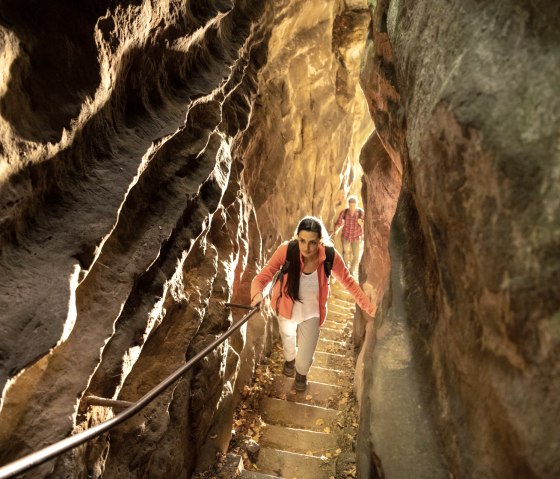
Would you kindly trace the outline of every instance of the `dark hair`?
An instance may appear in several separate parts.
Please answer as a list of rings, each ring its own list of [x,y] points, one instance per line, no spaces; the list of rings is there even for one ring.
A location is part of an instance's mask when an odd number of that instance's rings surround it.
[[[301,230],[305,231],[314,232],[319,235],[319,239],[323,239],[325,227],[320,219],[312,216],[307,216],[302,218],[299,223],[296,229],[295,234],[296,236]]]
[[[293,258],[286,258],[290,261],[287,270],[288,277],[284,289],[286,295],[293,301],[302,301],[299,297],[300,267],[299,240],[295,249],[297,253]],[[320,219],[312,216],[306,216],[300,220],[294,234],[295,237],[300,231],[307,231],[317,233],[319,241],[329,241],[329,237],[324,225]]]

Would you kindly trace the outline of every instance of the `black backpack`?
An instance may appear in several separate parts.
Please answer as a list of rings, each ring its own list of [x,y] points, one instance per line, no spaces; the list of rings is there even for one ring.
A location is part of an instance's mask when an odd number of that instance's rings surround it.
[[[292,261],[299,261],[299,250],[297,238],[289,242],[287,252],[286,260],[281,270],[281,276],[286,272],[290,265]],[[334,259],[334,254],[335,250],[333,246],[325,246],[326,258],[324,264],[324,270],[327,277],[329,279],[332,270]]]
[[[357,209],[358,213],[358,218],[362,220],[363,210],[360,208]],[[346,208],[344,211],[344,220],[346,220],[347,215],[349,211],[349,208]]]

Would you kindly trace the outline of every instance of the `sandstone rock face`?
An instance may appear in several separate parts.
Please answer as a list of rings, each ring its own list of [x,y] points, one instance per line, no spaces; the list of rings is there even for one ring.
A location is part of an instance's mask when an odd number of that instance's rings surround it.
[[[225,302],[233,298],[247,302],[246,285],[257,266],[248,260],[261,254],[252,202],[240,188],[240,165],[230,152],[247,125],[256,91],[256,74],[266,57],[266,5],[252,2],[111,2],[85,6],[57,2],[37,8],[34,2],[2,1],[1,45],[2,57],[0,120],[2,157],[0,235],[0,384],[3,392],[0,416],[0,462],[5,463],[112,415],[106,408],[90,407],[80,399],[89,394],[135,401],[233,323]],[[238,373],[246,380],[270,339],[263,327],[248,326],[203,361],[134,420],[105,437],[29,474],[39,478],[54,468],[54,477],[66,477],[69,471],[85,477],[189,477],[197,461],[226,447]]]
[[[273,2],[169,0],[71,3],[0,0],[0,435],[0,464],[112,417],[113,410],[87,403],[87,395],[134,401],[225,331],[240,314],[224,308],[224,302],[248,303],[251,278],[278,243],[290,237],[298,220],[307,213],[323,217],[329,229],[347,194],[361,192],[366,212],[366,245],[359,275],[365,291],[380,306],[375,319],[356,316],[354,337],[357,348],[362,421],[357,453],[361,478],[389,472],[387,446],[378,428],[381,357],[395,329],[407,339],[411,357],[390,358],[398,369],[412,359],[414,380],[421,384],[422,413],[445,455],[445,467],[456,477],[555,477],[559,475],[560,431],[556,425],[560,410],[559,254],[560,8],[551,2],[416,2],[401,0],[315,2],[282,0]],[[271,344],[272,323],[256,317],[127,424],[31,472],[27,477],[184,477],[211,464],[230,439],[232,411],[240,391]]]
[[[113,416],[112,410],[87,403],[89,395],[135,401],[229,327],[239,313],[230,314],[223,302],[248,303],[249,282],[271,249],[290,235],[298,219],[307,214],[321,215],[329,226],[345,194],[360,190],[359,150],[373,127],[357,78],[369,16],[365,2],[275,2],[166,0],[77,4],[0,0],[0,150],[2,158],[0,165],[0,465]],[[225,450],[231,434],[231,416],[239,391],[271,344],[271,324],[256,317],[137,416],[115,430],[29,473],[28,477],[185,477],[215,461],[216,452]]]
[[[274,25],[269,42],[268,61],[260,73],[259,93],[250,126],[241,147],[247,160],[243,176],[245,185],[254,202],[266,251],[270,251],[278,242],[291,236],[300,218],[310,214],[322,217],[330,230],[335,216],[342,207],[340,193],[359,192],[361,169],[358,162],[361,146],[374,129],[359,84],[359,70],[369,18],[369,13],[364,3],[289,1],[276,2]]]
[[[402,289],[401,295],[388,288],[375,324],[399,318],[406,328],[418,361],[418,375],[432,390],[433,414],[453,477],[557,477],[560,473],[560,432],[555,419],[560,413],[560,333],[558,328],[560,301],[560,210],[559,206],[560,56],[560,7],[547,2],[422,2],[383,0],[372,3],[372,32],[362,78],[379,138],[392,161],[392,168],[402,173],[402,186],[392,226],[390,240],[392,281]],[[363,392],[362,428],[359,443],[361,477],[370,477],[385,457],[372,454],[383,440],[366,422],[375,416],[379,407],[367,389]],[[366,344],[375,341],[375,327],[367,327]],[[364,378],[373,377],[374,364],[365,364]],[[366,206],[380,199],[367,190]]]

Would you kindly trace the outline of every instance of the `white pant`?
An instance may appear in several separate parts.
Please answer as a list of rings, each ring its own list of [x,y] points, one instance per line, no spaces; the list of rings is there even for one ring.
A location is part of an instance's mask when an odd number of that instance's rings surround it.
[[[278,319],[279,329],[283,345],[284,355],[286,361],[296,360],[295,367],[297,372],[302,375],[307,375],[312,364],[314,354],[317,344],[320,332],[319,321],[319,317],[313,317],[298,324],[296,321],[283,318],[279,315]]]

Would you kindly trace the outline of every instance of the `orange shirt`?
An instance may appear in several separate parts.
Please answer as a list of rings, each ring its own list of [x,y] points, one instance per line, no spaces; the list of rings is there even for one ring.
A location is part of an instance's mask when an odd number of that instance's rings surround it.
[[[360,307],[369,314],[373,313],[374,307],[346,267],[340,254],[335,250],[333,265],[331,273],[354,298]],[[272,280],[275,274],[280,270],[286,261],[288,241],[279,246],[262,270],[256,275],[251,284],[251,298],[263,290]],[[324,270],[324,263],[326,256],[324,245],[319,244],[319,262],[318,266],[319,292],[320,324],[322,325],[327,315],[327,302],[330,291],[330,286]],[[286,284],[288,274],[285,272],[281,286],[278,281],[273,289],[271,297],[271,304],[278,314],[287,319],[291,319],[294,302],[283,292],[280,297],[280,288]],[[300,254],[300,271],[303,271],[303,259]]]

